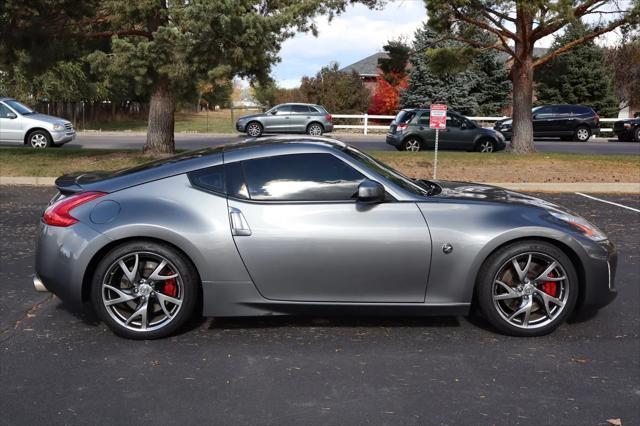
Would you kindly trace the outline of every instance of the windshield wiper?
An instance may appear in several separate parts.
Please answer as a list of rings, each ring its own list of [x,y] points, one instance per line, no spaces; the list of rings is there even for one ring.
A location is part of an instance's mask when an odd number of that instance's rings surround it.
[[[434,194],[439,187],[438,186],[438,185],[430,181],[421,179],[412,179],[414,183],[415,183],[422,188],[423,188],[427,191],[427,195],[430,196]]]

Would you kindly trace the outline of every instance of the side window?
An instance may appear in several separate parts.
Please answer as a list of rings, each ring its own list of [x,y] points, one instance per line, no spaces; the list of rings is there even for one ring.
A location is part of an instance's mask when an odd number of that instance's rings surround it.
[[[5,104],[0,103],[0,118],[8,118],[8,114],[12,111],[9,108],[4,105]]]
[[[557,107],[557,112],[560,114],[581,114],[580,108],[578,107],[574,107],[570,105],[561,105]]]
[[[552,108],[551,106],[547,106],[539,108],[535,111],[535,115],[540,116],[548,116],[553,113]]]
[[[277,115],[287,115],[292,113],[292,107],[289,105],[285,105],[283,106],[278,108],[276,114]]]
[[[457,128],[461,127],[462,122],[459,117],[453,115],[447,114],[447,121],[446,126],[449,127],[453,127]]]
[[[430,116],[429,112],[426,112],[421,115],[418,121],[418,125],[425,126],[429,126],[430,122]]]
[[[224,166],[221,165],[215,166],[190,172],[188,175],[192,185],[205,190],[221,193],[225,193],[224,176]]]
[[[335,201],[354,200],[358,186],[365,177],[346,163],[330,154],[295,154],[256,159],[243,162],[243,169],[251,200],[277,201]]]
[[[293,113],[298,114],[309,114],[309,107],[305,105],[293,105],[292,108]]]

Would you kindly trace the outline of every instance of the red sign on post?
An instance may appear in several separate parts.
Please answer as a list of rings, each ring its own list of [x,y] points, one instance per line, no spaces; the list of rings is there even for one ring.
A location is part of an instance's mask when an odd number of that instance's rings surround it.
[[[446,129],[446,116],[447,106],[442,104],[432,104],[430,107],[430,128],[435,129]]]

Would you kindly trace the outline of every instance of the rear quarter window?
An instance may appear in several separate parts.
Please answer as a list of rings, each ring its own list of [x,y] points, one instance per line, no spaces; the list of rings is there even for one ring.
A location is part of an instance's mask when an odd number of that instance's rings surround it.
[[[192,185],[198,188],[223,194],[225,192],[224,165],[220,165],[194,171],[189,173],[188,176]]]
[[[403,110],[398,113],[395,119],[396,124],[407,123],[413,119],[415,117],[416,113],[413,111],[405,111]]]

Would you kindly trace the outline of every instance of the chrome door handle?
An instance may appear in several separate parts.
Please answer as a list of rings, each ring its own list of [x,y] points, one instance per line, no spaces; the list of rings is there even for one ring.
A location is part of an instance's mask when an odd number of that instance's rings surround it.
[[[240,210],[233,207],[228,207],[230,220],[231,225],[232,235],[237,236],[251,236],[251,230],[244,216]]]

